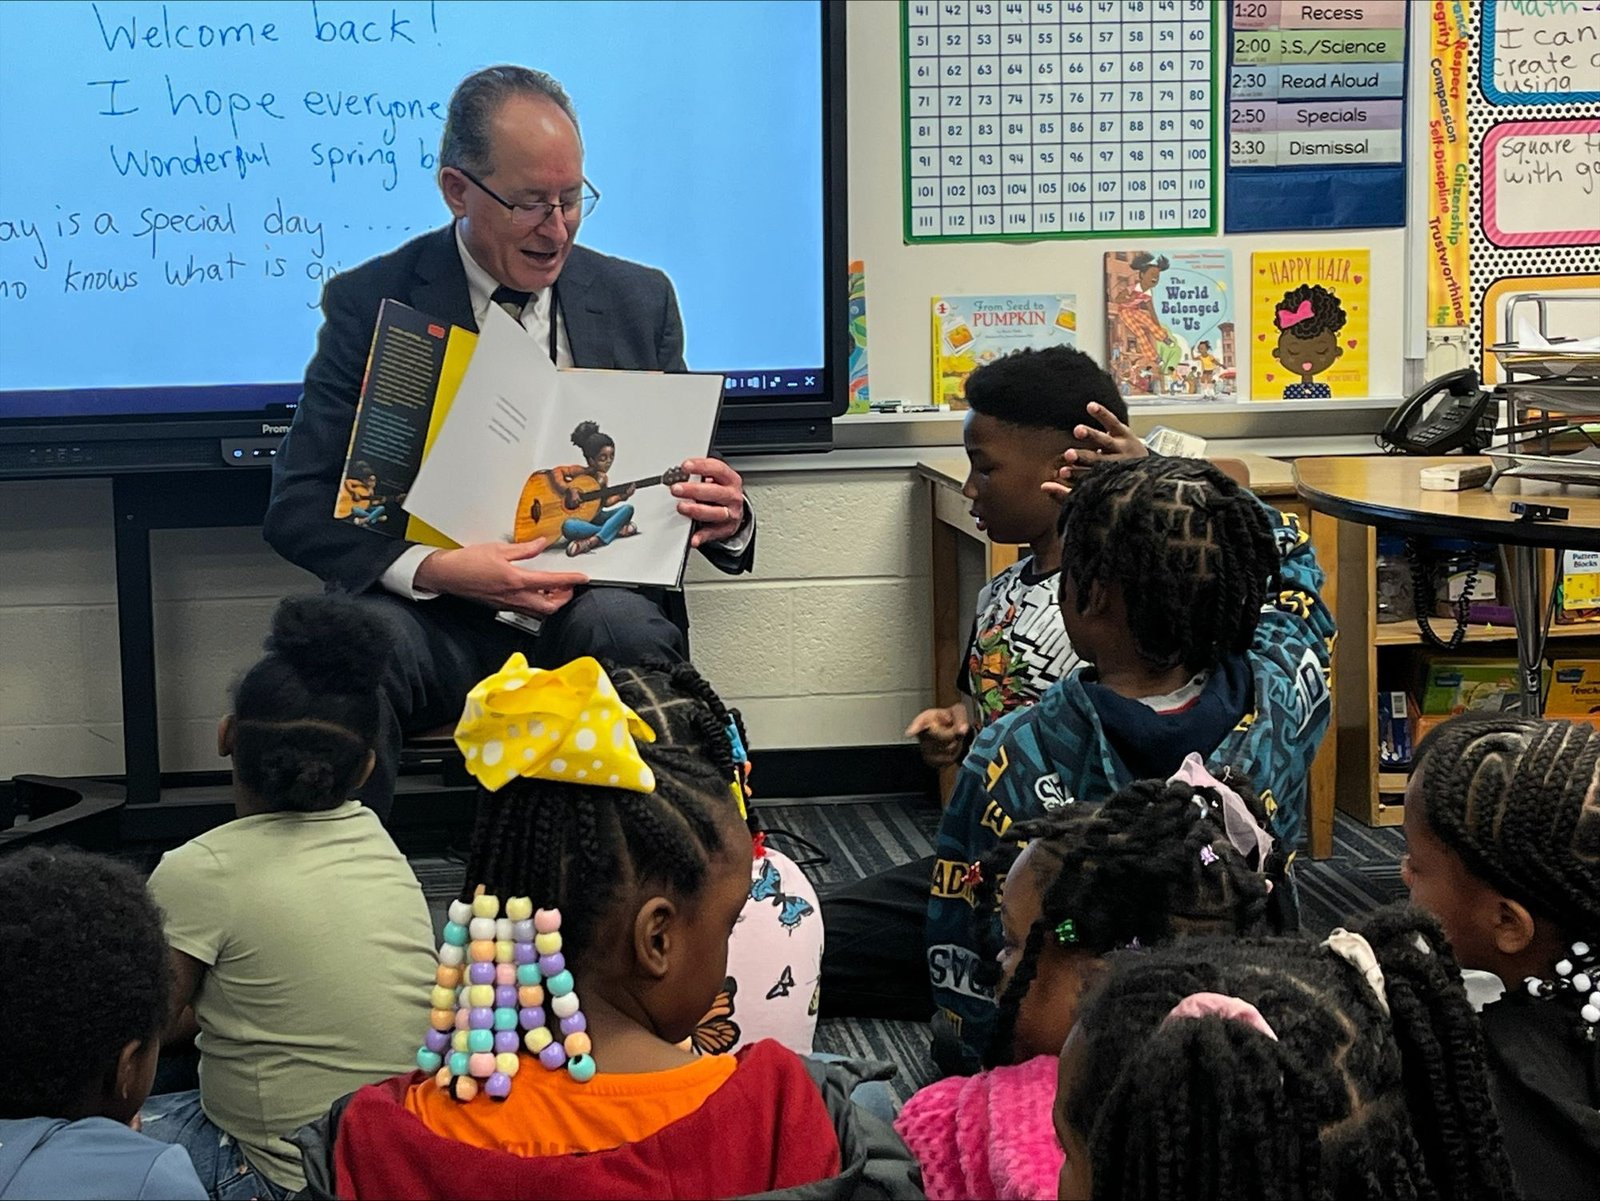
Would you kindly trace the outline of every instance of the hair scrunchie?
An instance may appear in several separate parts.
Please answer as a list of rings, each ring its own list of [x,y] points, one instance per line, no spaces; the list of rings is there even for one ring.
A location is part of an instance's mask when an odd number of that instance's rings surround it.
[[[1238,1022],[1255,1030],[1273,1041],[1279,1041],[1276,1032],[1254,1005],[1238,997],[1210,992],[1196,992],[1185,997],[1177,1003],[1161,1022],[1162,1028],[1180,1020],[1196,1020],[1208,1017],[1218,1017],[1225,1021]]]
[[[1332,931],[1322,945],[1338,957],[1346,961],[1360,973],[1373,992],[1384,1015],[1389,1016],[1390,1010],[1384,973],[1370,942],[1362,935],[1340,927]]]

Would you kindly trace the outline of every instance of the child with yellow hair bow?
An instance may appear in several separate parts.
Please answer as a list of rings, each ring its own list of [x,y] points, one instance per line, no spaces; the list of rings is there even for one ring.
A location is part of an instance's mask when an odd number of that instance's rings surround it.
[[[847,1064],[819,1065],[768,1039],[729,1055],[701,1055],[685,1045],[728,979],[728,939],[753,900],[743,731],[708,683],[688,664],[607,673],[593,659],[580,659],[555,672],[534,670],[518,655],[470,692],[456,738],[480,789],[466,877],[446,928],[417,1072],[362,1089],[300,1136],[312,1185],[340,1196],[441,1197],[460,1195],[464,1178],[475,1195],[738,1196],[840,1182],[830,1195],[848,1196],[889,1174],[895,1195],[916,1195],[915,1165],[890,1129],[848,1102],[859,1076]]]

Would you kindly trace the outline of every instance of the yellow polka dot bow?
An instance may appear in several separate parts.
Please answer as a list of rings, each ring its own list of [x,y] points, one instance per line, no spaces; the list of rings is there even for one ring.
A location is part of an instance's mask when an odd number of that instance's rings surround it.
[[[522,653],[515,653],[498,672],[479,682],[469,693],[454,739],[465,756],[467,769],[487,790],[496,791],[518,776],[623,789],[646,793],[654,792],[655,776],[639,755],[636,739],[652,743],[656,737],[649,725],[623,702],[597,660],[583,656],[554,671],[531,668]]]

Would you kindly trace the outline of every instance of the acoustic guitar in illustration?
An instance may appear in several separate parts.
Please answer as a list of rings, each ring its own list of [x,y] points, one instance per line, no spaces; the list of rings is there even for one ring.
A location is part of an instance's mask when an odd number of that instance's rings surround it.
[[[562,524],[571,519],[592,521],[609,502],[628,494],[630,490],[659,485],[669,486],[688,481],[689,475],[680,467],[674,467],[657,476],[602,486],[595,475],[580,467],[560,467],[534,472],[528,479],[520,495],[513,537],[519,543],[543,537],[553,542],[562,536]]]

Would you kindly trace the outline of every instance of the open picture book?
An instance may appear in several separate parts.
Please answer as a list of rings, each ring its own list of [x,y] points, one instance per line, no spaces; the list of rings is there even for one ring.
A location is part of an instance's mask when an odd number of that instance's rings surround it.
[[[381,532],[438,545],[546,540],[546,550],[523,565],[533,570],[579,570],[598,583],[679,586],[693,524],[678,513],[670,485],[686,479],[680,464],[708,453],[720,409],[723,381],[719,375],[557,369],[544,346],[497,306],[491,306],[479,335],[441,325],[399,303],[386,300],[380,312],[336,516]]]

